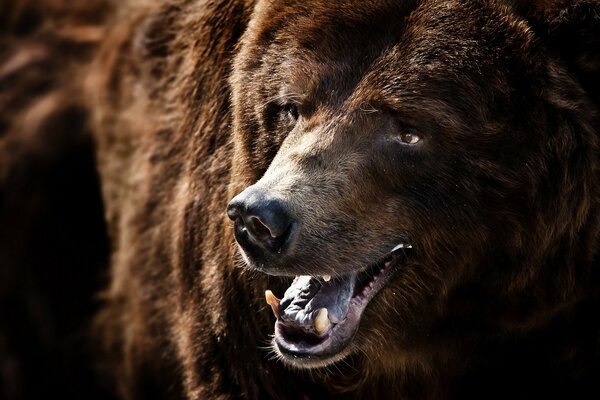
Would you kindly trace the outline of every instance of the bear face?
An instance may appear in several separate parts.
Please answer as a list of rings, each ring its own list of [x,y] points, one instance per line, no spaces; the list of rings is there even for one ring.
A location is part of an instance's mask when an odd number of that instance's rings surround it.
[[[582,272],[570,265],[556,276],[557,265],[565,262],[565,254],[557,258],[555,251],[585,230],[595,173],[591,163],[598,146],[585,110],[591,110],[580,87],[510,6],[489,2],[363,2],[351,6],[317,1],[309,4],[258,2],[240,47],[230,82],[233,89],[236,187],[246,188],[227,207],[243,259],[249,267],[271,275],[296,277],[281,299],[268,295],[276,316],[274,347],[284,361],[302,368],[322,367],[359,351],[385,364],[393,364],[415,352],[428,352],[432,345],[452,347],[461,337],[503,330],[522,330],[545,323],[540,315],[558,308],[574,287],[567,282]]]

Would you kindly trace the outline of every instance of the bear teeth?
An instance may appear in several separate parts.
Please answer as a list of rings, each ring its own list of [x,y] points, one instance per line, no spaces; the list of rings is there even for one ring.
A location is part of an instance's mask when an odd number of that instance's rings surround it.
[[[397,245],[391,250],[391,253],[393,253],[401,249],[412,249],[412,245],[404,243],[401,243]]]
[[[314,321],[314,328],[315,330],[318,334],[322,334],[326,332],[329,328],[331,324],[331,323],[328,316],[328,312],[327,308],[321,308],[317,313],[316,317]]]
[[[272,307],[271,308],[274,314],[277,319],[280,319],[280,313],[279,308],[280,302],[281,300],[275,296],[271,290],[266,290],[265,293],[265,297],[267,304]]]

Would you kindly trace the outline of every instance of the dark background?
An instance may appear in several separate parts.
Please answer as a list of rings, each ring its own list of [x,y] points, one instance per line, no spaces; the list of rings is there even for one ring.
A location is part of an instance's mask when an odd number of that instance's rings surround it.
[[[0,0],[0,400],[53,398],[70,399],[106,399],[110,390],[96,378],[98,368],[91,362],[97,346],[93,339],[93,316],[101,301],[98,293],[108,284],[108,246],[98,179],[95,167],[93,142],[88,127],[88,115],[77,89],[78,80],[68,74],[90,61],[96,44],[95,29],[107,13],[105,2],[81,0],[77,1],[19,1]]]

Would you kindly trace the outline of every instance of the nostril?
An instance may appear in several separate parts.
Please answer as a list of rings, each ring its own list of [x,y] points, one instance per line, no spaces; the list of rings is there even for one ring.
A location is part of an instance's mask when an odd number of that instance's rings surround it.
[[[271,231],[259,218],[255,217],[249,217],[248,225],[255,235],[263,240],[267,240],[273,238],[277,238],[271,232]]]
[[[227,209],[226,211],[229,218],[234,221],[238,218],[240,217],[240,213],[236,204],[233,204],[233,202],[230,202],[227,207]]]
[[[284,231],[279,231],[280,227],[272,227],[266,224],[259,218],[253,216],[242,222],[250,237],[255,243],[258,243],[266,249],[273,253],[281,253],[281,249],[289,242],[293,229],[294,223],[289,223]]]
[[[251,187],[242,192],[229,202],[227,206],[227,215],[234,223],[234,232],[238,241],[242,247],[258,246],[272,253],[280,253],[291,237],[293,231],[294,221],[288,211],[285,203],[281,200],[266,195]]]

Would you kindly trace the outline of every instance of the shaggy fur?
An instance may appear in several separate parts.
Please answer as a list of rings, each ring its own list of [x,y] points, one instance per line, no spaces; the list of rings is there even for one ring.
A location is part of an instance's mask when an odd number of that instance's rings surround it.
[[[126,3],[112,12],[93,65],[79,64],[75,69],[85,74],[85,109],[90,110],[111,250],[111,280],[95,325],[102,344],[105,365],[123,399],[469,398],[532,398],[597,394],[600,371],[599,271],[598,134],[600,7],[598,1],[433,1],[245,1],[170,0]],[[322,370],[299,371],[276,360],[268,350],[274,319],[263,302],[265,288],[282,295],[290,280],[244,269],[224,210],[230,198],[261,178],[269,188],[286,197],[309,229],[294,258],[271,268],[284,273],[334,274],[367,265],[384,255],[397,235],[409,237],[416,249],[400,273],[369,305],[347,359]],[[406,149],[390,138],[407,129],[423,137],[419,148]],[[290,103],[297,105],[298,115],[289,115]]]

